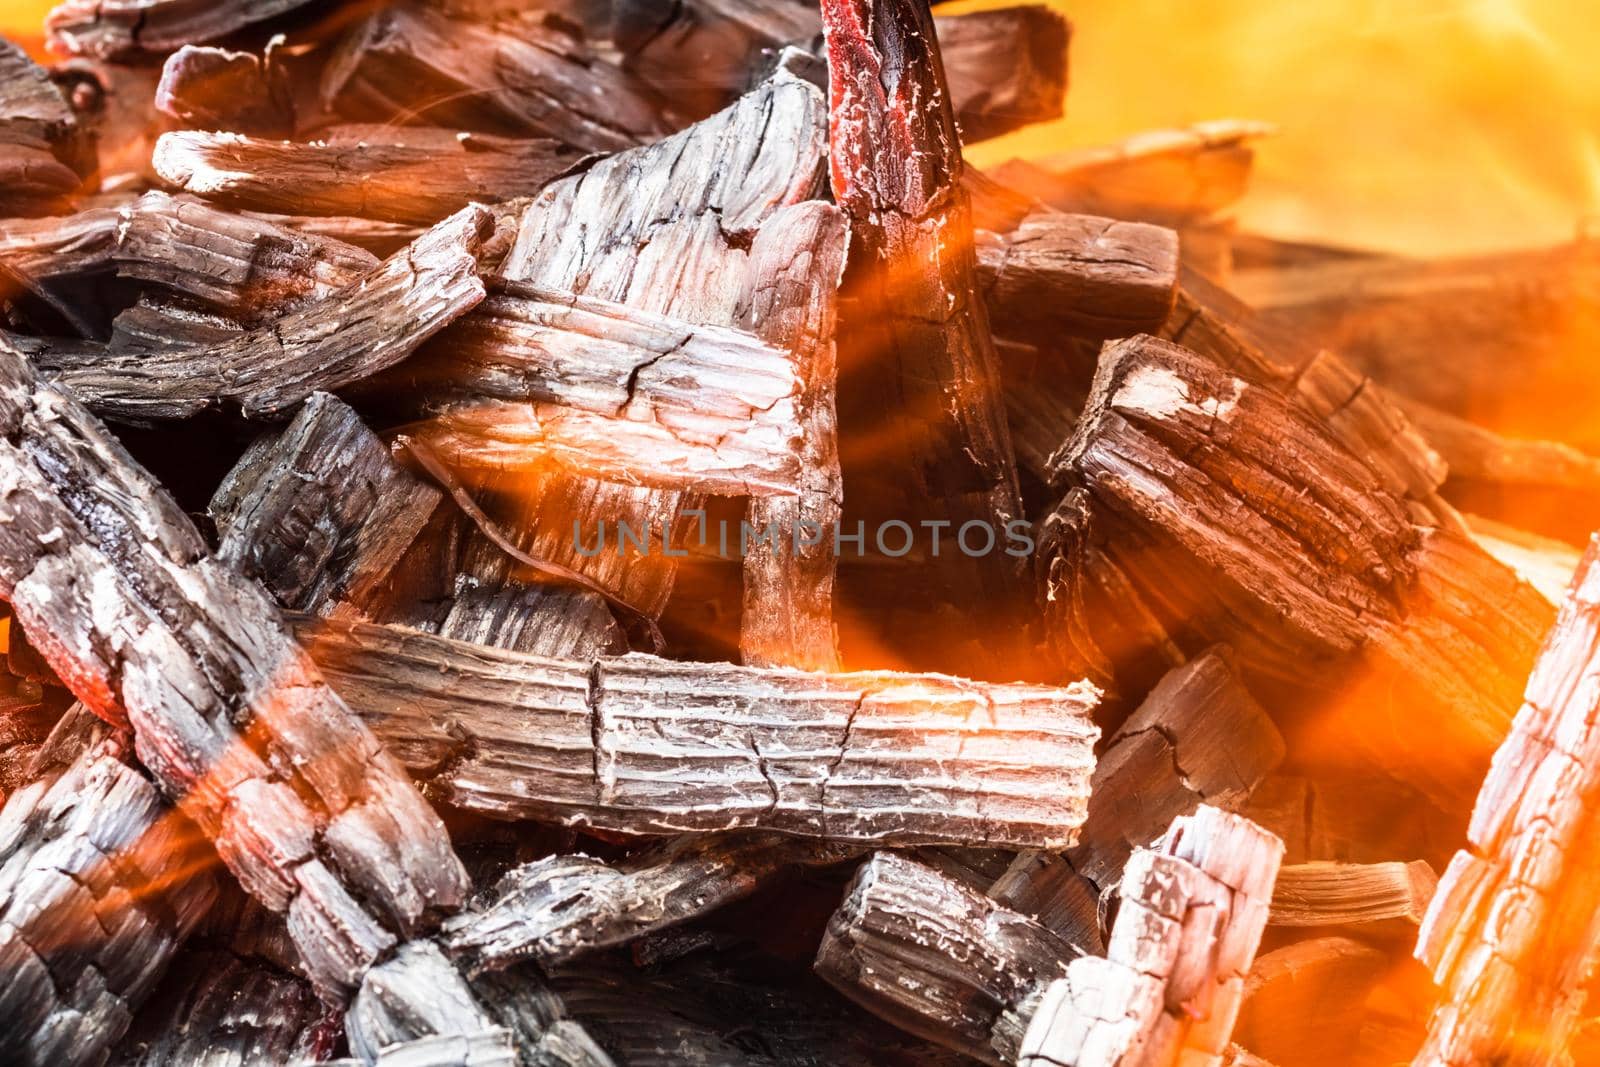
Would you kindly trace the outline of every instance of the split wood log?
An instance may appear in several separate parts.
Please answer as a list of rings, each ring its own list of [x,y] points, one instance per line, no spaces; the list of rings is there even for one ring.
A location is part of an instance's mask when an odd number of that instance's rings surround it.
[[[1056,212],[1040,212],[1026,216],[1014,230],[1000,234],[977,232],[980,283],[996,336],[1053,347],[1066,335],[1099,340],[1157,331],[1173,309],[1178,275],[1178,241],[1176,232],[1158,226]]]
[[[862,865],[830,923],[817,954],[815,970],[822,978],[856,1003],[906,1031],[990,1065],[1014,1062],[1025,1029],[1048,984],[1064,975],[1077,949],[1047,929],[1003,907],[974,890],[896,853],[878,852]]]
[[[441,379],[446,387],[491,398],[490,402],[457,404],[417,429],[416,436],[453,466],[497,472],[532,465],[555,465],[579,474],[620,483],[735,495],[795,494],[810,478],[801,454],[801,377],[793,357],[744,332],[716,326],[699,326],[594,297],[543,290],[525,283],[496,280],[488,301],[439,337],[421,361],[403,370],[423,383]],[[504,425],[506,402],[524,401],[516,425]]]
[[[314,236],[264,220],[221,210],[195,198],[150,191],[120,211],[111,258],[119,276],[171,290],[252,327],[313,302],[328,299],[378,268],[378,260],[365,250],[331,238]]]
[[[455,917],[445,925],[441,940],[446,951],[470,974],[503,969],[526,960],[547,972],[580,956],[630,942],[644,935],[685,923],[750,894],[775,875],[797,865],[834,863],[849,857],[851,849],[766,835],[728,836],[689,836],[638,852],[612,865],[583,855],[556,856],[514,868],[498,882],[486,907]]]
[[[0,37],[0,216],[54,214],[69,200],[95,171],[94,145],[46,71],[33,62],[17,45]]]
[[[824,357],[805,350],[819,317],[797,311],[837,282],[838,213],[810,202],[821,188],[827,116],[819,91],[803,82],[780,74],[724,111],[660,143],[605,158],[585,173],[555,184],[528,208],[502,270],[506,276],[545,288],[606,300],[698,325],[741,327],[796,351],[795,365],[810,376],[801,395],[800,413],[806,432],[824,433],[831,394]],[[695,507],[692,495],[544,472],[533,472],[518,489],[529,503],[516,525],[521,548],[590,576],[649,618],[660,614],[675,575],[676,560],[664,553],[630,553],[614,540],[579,550],[570,534],[576,521],[581,543],[599,542],[599,523],[658,533],[678,527],[680,509]],[[505,403],[490,418],[478,404],[479,424],[512,436],[533,414],[529,405]],[[807,604],[825,601],[832,560],[810,558],[796,573],[815,582]],[[801,452],[807,464],[823,462],[820,456],[809,442]],[[809,633],[831,629],[831,613],[821,624],[808,620]],[[638,174],[660,174],[664,180],[639,186]],[[692,277],[683,272],[684,263],[696,264]]]
[[[261,961],[245,958],[223,949],[201,948],[178,955],[163,986],[154,994],[111,1062],[116,1067],[165,1067],[179,1063],[195,1067],[223,1067],[234,1064],[293,1064],[316,1061],[318,1028],[325,1010],[306,983]]]
[[[301,634],[339,690],[418,778],[456,806],[504,818],[528,818],[611,831],[654,834],[748,828],[861,843],[900,844],[931,843],[1053,848],[1071,845],[1083,816],[1096,729],[1088,719],[1098,696],[1087,684],[1055,689],[883,672],[833,675],[668,661],[645,655],[587,661],[549,660],[461,644],[397,627],[317,622],[301,625]]]
[[[487,210],[473,206],[442,222],[361,279],[250,331],[210,347],[179,346],[152,353],[111,351],[74,365],[48,367],[92,408],[109,416],[137,419],[183,418],[222,404],[236,405],[249,417],[271,417],[290,409],[318,390],[338,388],[398,362],[445,325],[480,302],[486,293],[474,258],[491,222]]]
[[[346,404],[323,392],[309,398],[289,426],[254,443],[219,487],[208,508],[219,535],[216,559],[249,579],[259,580],[284,608],[315,614],[368,616],[381,586],[439,507],[443,495],[395,464],[387,449]]]
[[[1367,864],[1316,862],[1283,866],[1274,891],[1269,924],[1276,927],[1347,927],[1363,936],[1393,936],[1413,940],[1439,881],[1427,862],[1420,860],[1407,863],[1395,861]]]
[[[370,217],[395,222],[431,225],[474,202],[495,203],[531,195],[586,164],[587,154],[547,139],[515,140],[478,134],[457,135],[443,131],[395,135],[382,141],[337,139],[306,144],[269,140],[228,132],[177,131],[161,135],[151,160],[159,176],[173,186],[224,206],[276,213]]]
[[[210,854],[186,820],[168,811],[154,785],[122,759],[125,741],[101,731],[69,766],[45,775],[9,798],[0,816],[0,974],[0,1008],[8,1022],[0,1033],[0,1058],[25,1067],[103,1063],[217,892],[209,870]]]
[[[623,72],[604,61],[557,22],[525,10],[486,23],[449,14],[428,3],[402,2],[375,11],[352,27],[331,56],[324,71],[321,93],[325,106],[355,120],[387,123],[422,120],[465,129],[481,129],[487,120],[491,132],[550,137],[585,151],[613,152],[657,139],[670,130],[657,103]]]
[[[1259,956],[1245,984],[1245,999],[1234,1034],[1239,1043],[1270,1058],[1278,1067],[1320,1067],[1324,1064],[1360,1062],[1359,1044],[1367,1014],[1366,999],[1393,964],[1388,954],[1363,942],[1344,937],[1319,937],[1289,945]]]
[[[1248,678],[1294,690],[1323,671],[1356,667],[1356,681],[1390,701],[1403,690],[1405,714],[1365,718],[1340,741],[1402,779],[1415,782],[1447,804],[1459,798],[1504,730],[1521,664],[1528,663],[1549,615],[1537,594],[1463,537],[1412,523],[1406,499],[1309,409],[1196,353],[1150,338],[1134,338],[1105,350],[1085,416],[1054,461],[1058,478],[1087,492],[1068,495],[1045,530],[1045,565],[1058,646],[1093,669],[1119,671],[1130,687],[1181,643],[1198,639],[1232,645]],[[1137,592],[1132,602],[1111,598],[1124,585]]]
[[[1567,246],[1422,263],[1398,258],[1347,259],[1269,272],[1242,272],[1236,282],[1239,295],[1258,310],[1263,327],[1299,337],[1309,348],[1332,348],[1390,390],[1451,415],[1484,422],[1508,436],[1561,441],[1591,452],[1600,449],[1600,437],[1588,416],[1596,395],[1586,361],[1579,357],[1600,335],[1600,258],[1595,241],[1583,240]],[[1452,353],[1448,362],[1437,359],[1440,350]]]
[[[1431,969],[1442,996],[1415,1064],[1444,1066],[1488,1062],[1516,1065],[1552,1065],[1567,1062],[1566,1048],[1582,1017],[1588,969],[1597,946],[1594,918],[1600,863],[1586,845],[1593,837],[1595,797],[1600,793],[1600,758],[1591,726],[1594,709],[1591,680],[1600,636],[1600,548],[1592,541],[1526,686],[1525,701],[1484,779],[1468,833],[1470,848],[1457,852],[1441,879],[1417,943],[1417,957]]]
[[[1029,161],[1013,160],[993,170],[994,178],[1059,210],[1150,222],[1181,227],[1211,216],[1234,203],[1247,189],[1254,153],[1249,143],[1274,131],[1268,124],[1220,119],[1179,129],[1148,131],[1110,145],[1071,150]]]
[[[396,940],[385,924],[408,934],[462,903],[466,879],[441,822],[370,733],[325,684],[287,630],[267,593],[208,556],[199,534],[178,506],[71,395],[36,380],[26,360],[0,344],[0,591],[56,673],[93,712],[133,729],[137,754],[179,808],[196,823],[243,885],[275,911],[287,912],[291,931],[320,992],[337,999]]]
[[[1134,1062],[1221,1065],[1243,1000],[1246,979],[1266,923],[1272,887],[1283,851],[1282,842],[1244,818],[1203,806],[1194,814],[1178,818],[1156,850],[1139,850],[1127,865],[1121,888],[1121,905],[1105,956],[1074,959],[1060,978],[1052,982],[1027,1029],[1016,1062],[1022,1067],[1105,1067]]]
[[[105,59],[133,59],[139,52],[164,53],[184,45],[219,39],[246,27],[292,11],[306,4],[308,0],[220,0],[198,4],[185,0],[62,0],[46,17],[45,26],[52,43],[64,51]]]
[[[839,335],[846,339],[843,425],[872,426],[890,454],[846,465],[846,478],[854,473],[873,498],[881,498],[899,520],[914,519],[935,500],[957,529],[970,521],[984,521],[998,537],[1021,513],[1017,475],[1005,415],[996,354],[978,282],[961,148],[930,14],[919,0],[828,0],[822,5],[830,62],[832,184],[836,200],[851,219],[853,273],[845,285],[859,312],[844,317]],[[957,553],[946,553],[938,573],[964,611],[979,610],[993,618],[962,621],[980,629],[1011,625],[1020,578],[1014,558],[993,551],[975,562]],[[888,467],[903,484],[879,485]]]
[[[1062,117],[1068,78],[1068,48],[1072,29],[1066,18],[1048,6],[1034,2],[935,18],[938,42],[961,137],[968,144],[1008,133],[1027,125]]]
[[[190,129],[223,130],[267,138],[289,138],[295,127],[294,104],[287,74],[269,44],[264,56],[207,46],[186,45],[166,57],[154,102],[154,108]]]

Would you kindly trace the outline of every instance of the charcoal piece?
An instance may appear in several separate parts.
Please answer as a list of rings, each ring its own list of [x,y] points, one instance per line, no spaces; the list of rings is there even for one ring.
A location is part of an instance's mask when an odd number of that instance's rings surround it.
[[[368,614],[386,579],[440,505],[443,495],[396,464],[388,449],[347,405],[326,393],[314,393],[286,429],[255,442],[217,490],[208,509],[220,535],[216,558],[246,577],[260,581],[283,607],[314,614]]]
[[[154,108],[192,129],[223,130],[271,138],[288,138],[294,131],[294,106],[288,76],[269,48],[265,57],[208,46],[186,45],[167,57],[155,98]]]
[[[650,834],[749,828],[844,841],[1060,848],[1073,842],[1083,811],[1095,728],[1087,721],[1098,695],[1082,683],[1065,688],[978,684],[944,677],[874,673],[832,675],[669,661],[643,655],[585,661],[549,660],[467,645],[395,627],[310,621],[299,630],[325,672],[395,754],[445,801],[489,815]],[[659,767],[675,768],[670,788],[659,783]]]
[[[1007,133],[1025,126],[1062,117],[1068,77],[1068,47],[1072,28],[1065,17],[1048,6],[1035,2],[934,18],[939,45],[962,140],[969,144]]]

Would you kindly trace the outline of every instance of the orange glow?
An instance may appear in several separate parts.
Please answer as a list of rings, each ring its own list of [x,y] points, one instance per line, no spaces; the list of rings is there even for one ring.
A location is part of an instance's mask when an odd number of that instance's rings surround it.
[[[1570,241],[1581,219],[1600,208],[1600,64],[1600,14],[1593,6],[1557,0],[1310,0],[1300,3],[1224,0],[1179,5],[1159,0],[1051,0],[1075,25],[1066,118],[976,146],[967,154],[980,166],[1118,139],[1134,132],[1226,117],[1266,120],[1281,132],[1260,144],[1253,188],[1237,211],[1244,228],[1274,236],[1438,254]],[[957,4],[953,10],[1003,6],[1003,0]]]

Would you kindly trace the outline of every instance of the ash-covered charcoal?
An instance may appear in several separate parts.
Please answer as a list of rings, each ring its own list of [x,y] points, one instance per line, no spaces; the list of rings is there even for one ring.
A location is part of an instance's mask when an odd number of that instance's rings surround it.
[[[1052,8],[1035,2],[934,18],[938,41],[962,139],[969,144],[1010,132],[1027,125],[1061,117],[1068,79],[1068,49],[1072,28],[1064,16]]]
[[[218,532],[217,559],[263,584],[285,608],[315,614],[369,616],[390,574],[439,508],[444,494],[397,465],[387,448],[346,404],[325,393],[314,393],[286,429],[255,442],[218,489],[208,510]]]
[[[63,0],[47,16],[45,26],[52,42],[66,52],[135,63],[140,52],[158,55],[187,44],[211,42],[254,24],[270,20],[308,4],[308,0],[212,0],[203,4],[187,0]]]
[[[184,419],[211,407],[234,406],[251,417],[271,417],[289,410],[317,391],[340,388],[400,361],[445,325],[480,302],[486,296],[475,259],[492,221],[486,209],[472,205],[432,228],[410,246],[351,283],[257,328],[208,346],[172,346],[156,352],[106,350],[102,358],[80,360],[61,369],[56,378],[100,414],[127,419]]]
[[[612,659],[552,660],[471,646],[399,628],[319,622],[302,623],[299,631],[328,677],[422,782],[450,804],[502,818],[526,818],[628,833],[662,834],[748,828],[842,841],[889,844],[933,843],[1058,848],[1074,843],[1083,814],[1096,730],[1089,719],[1099,695],[1082,682],[1065,688],[981,684],[940,676],[879,672],[833,675],[679,662],[638,654]]]

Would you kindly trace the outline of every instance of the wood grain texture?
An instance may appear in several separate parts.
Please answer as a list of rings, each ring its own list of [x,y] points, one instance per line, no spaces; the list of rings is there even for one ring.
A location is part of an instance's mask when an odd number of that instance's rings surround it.
[[[1009,6],[934,18],[936,31],[961,137],[968,144],[995,137],[1031,124],[1061,117],[1068,80],[1068,48],[1072,27],[1061,13],[1043,4],[1018,4]]]
[[[396,940],[385,924],[408,933],[463,902],[466,878],[441,823],[380,744],[324,683],[263,589],[210,557],[196,529],[176,504],[73,397],[36,379],[26,360],[0,345],[0,590],[58,676],[97,714],[133,730],[138,758],[207,837],[242,884],[276,911],[284,911],[310,973],[325,996],[338,997]]]
[[[1055,345],[1063,334],[1099,340],[1157,331],[1172,311],[1178,278],[1178,234],[1160,226],[1057,212],[1038,212],[1025,217],[1016,228],[1000,234],[979,230],[976,237],[980,284],[988,308],[991,325],[998,337]]]
[[[488,211],[474,205],[443,221],[406,248],[355,281],[253,330],[210,346],[177,345],[155,353],[109,351],[49,368],[96,412],[120,418],[147,419],[184,418],[211,407],[235,406],[250,417],[269,417],[284,413],[318,390],[336,389],[402,360],[431,335],[482,300],[486,292],[477,272],[476,253],[490,226]]]
[[[988,1064],[1014,1063],[1023,1033],[1047,986],[1063,975],[1077,950],[1047,929],[954,880],[898,854],[879,851],[862,865],[830,923],[817,954],[815,972],[844,995],[902,1029]]]
[[[368,615],[385,581],[437,510],[443,495],[396,464],[387,448],[347,405],[326,393],[314,393],[284,431],[257,440],[216,490],[208,511],[218,531],[217,560],[262,583],[283,607],[307,613]]]
[[[1484,779],[1468,832],[1469,847],[1458,851],[1443,874],[1419,936],[1416,954],[1431,970],[1441,995],[1424,1045],[1413,1062],[1419,1065],[1454,1065],[1496,1061],[1516,1066],[1569,1063],[1567,1047],[1584,1011],[1584,975],[1595,951],[1596,864],[1586,844],[1593,832],[1596,782],[1591,724],[1594,708],[1589,683],[1600,635],[1600,550],[1591,543],[1527,684],[1523,705]]]
[[[1241,817],[1203,806],[1193,814],[1175,819],[1167,836],[1153,849],[1136,852],[1123,875],[1119,913],[1104,957],[1086,956],[1071,961],[1063,977],[1051,983],[1028,1027],[1016,1062],[1023,1067],[1111,1067],[1128,1062],[1183,1063],[1203,1067],[1223,1064],[1243,998],[1246,979],[1266,923],[1272,887],[1283,852],[1282,842]]]
[[[673,126],[662,116],[659,103],[626,74],[598,56],[566,28],[537,11],[515,10],[487,19],[466,18],[423,2],[402,2],[374,11],[351,27],[324,69],[321,92],[324,105],[352,119],[385,123],[427,121],[455,127],[522,136],[549,137],[585,151],[617,152],[665,135]]]
[[[76,117],[43,68],[34,63],[17,45],[0,37],[0,216],[54,214],[67,204],[93,169],[93,142],[84,137]]]
[[[1098,695],[1082,683],[1064,689],[978,684],[941,676],[874,673],[832,675],[669,661],[643,655],[580,661],[549,660],[465,645],[401,628],[307,622],[299,630],[327,674],[395,754],[448,803],[495,816],[650,834],[745,828],[864,843],[935,843],[1056,847],[1072,844],[1082,819],[1095,730],[1088,718]]]
[[[1437,877],[1425,860],[1363,864],[1320,862],[1286,865],[1279,871],[1269,924],[1278,927],[1349,927],[1367,937],[1390,934],[1412,940],[1438,885]]]
[[[0,974],[0,1008],[8,1022],[0,1033],[0,1057],[25,1067],[104,1064],[178,949],[217,895],[209,851],[185,819],[168,812],[154,784],[124,760],[124,738],[91,734],[70,765],[45,774],[10,797],[0,812]]]
[[[372,133],[372,140],[336,138],[308,144],[264,139],[230,132],[177,131],[161,135],[151,160],[159,176],[173,187],[228,207],[291,214],[371,217],[382,221],[432,225],[472,203],[496,203],[530,195],[582,166],[588,155],[549,139],[520,140],[437,131],[434,135]]]
[[[183,0],[63,0],[47,15],[45,27],[53,44],[70,53],[106,59],[134,59],[139,52],[163,53],[184,45],[218,39],[248,26],[277,17],[303,6],[307,0],[227,0],[198,4]]]
[[[290,138],[295,128],[293,89],[276,49],[269,46],[264,55],[207,46],[186,45],[166,57],[154,101],[155,109],[191,129],[222,130],[272,138]]]

